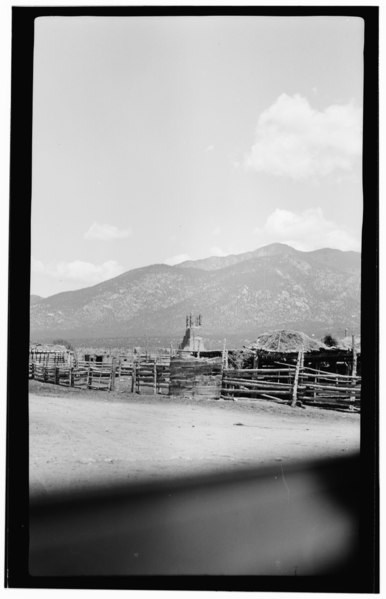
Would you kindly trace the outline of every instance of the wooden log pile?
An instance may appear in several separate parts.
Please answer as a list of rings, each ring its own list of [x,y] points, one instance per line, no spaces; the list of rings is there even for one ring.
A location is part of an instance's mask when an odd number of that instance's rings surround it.
[[[184,358],[177,357],[171,359],[170,368],[170,383],[169,394],[178,397],[186,396],[196,398],[218,399],[220,395],[222,372],[221,358],[209,359],[202,359],[190,357]]]

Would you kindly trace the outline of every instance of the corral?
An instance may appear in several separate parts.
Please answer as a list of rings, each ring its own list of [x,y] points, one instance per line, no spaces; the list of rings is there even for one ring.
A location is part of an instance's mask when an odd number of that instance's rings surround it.
[[[132,393],[148,393],[168,395],[178,398],[182,396],[195,398],[204,397],[208,399],[260,399],[289,404],[293,407],[310,405],[337,410],[360,410],[361,388],[361,364],[360,355],[353,342],[352,349],[320,346],[316,342],[297,332],[280,331],[269,335],[262,335],[256,344],[242,350],[230,350],[208,351],[181,349],[177,351],[167,350],[144,352],[140,350],[118,356],[106,355],[92,356],[88,354],[80,356],[70,352],[46,352],[45,356],[41,353],[30,352],[29,379],[76,388],[111,391],[124,389]]]

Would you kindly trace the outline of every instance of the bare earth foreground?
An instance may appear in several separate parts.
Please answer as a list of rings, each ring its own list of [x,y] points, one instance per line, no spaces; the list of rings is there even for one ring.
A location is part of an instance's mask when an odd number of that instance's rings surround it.
[[[329,411],[309,407],[305,409],[293,408],[261,400],[223,401],[199,401],[158,396],[134,395],[122,392],[111,393],[73,390],[31,381],[29,402],[30,418],[30,488],[33,495],[45,495],[51,492],[83,489],[96,484],[109,486],[113,483],[139,483],[212,472],[231,472],[241,468],[271,465],[278,461],[285,465],[296,461],[346,455],[359,450],[360,428],[360,414]]]

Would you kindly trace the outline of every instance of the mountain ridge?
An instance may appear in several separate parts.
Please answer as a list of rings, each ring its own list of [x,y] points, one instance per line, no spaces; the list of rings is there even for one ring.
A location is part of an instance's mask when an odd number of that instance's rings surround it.
[[[175,335],[183,332],[186,313],[202,313],[204,322],[201,334],[233,334],[240,331],[263,332],[267,329],[286,327],[304,329],[360,326],[360,254],[327,248],[304,253],[284,244],[270,244],[254,251],[228,257],[220,257],[212,264],[210,258],[173,265],[157,264],[134,269],[96,285],[77,290],[62,292],[31,303],[31,335],[66,335],[70,337],[94,337],[132,335]]]

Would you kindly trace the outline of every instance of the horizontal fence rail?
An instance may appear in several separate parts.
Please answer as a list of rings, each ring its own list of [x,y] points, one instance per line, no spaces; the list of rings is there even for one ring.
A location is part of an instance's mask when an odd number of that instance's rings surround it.
[[[103,363],[83,361],[78,360],[73,366],[62,363],[55,365],[49,363],[29,362],[29,378],[42,382],[77,388],[109,391],[119,388],[120,382],[129,381],[131,385],[131,391],[137,393],[146,392],[150,389],[153,394],[168,394],[170,382],[170,359],[154,360],[145,359],[147,361],[130,363],[126,362],[113,363]]]
[[[278,400],[289,399],[292,393],[295,369],[291,367],[290,368],[238,369],[224,369],[222,383],[221,396],[225,399],[244,397],[253,398],[261,398]]]
[[[191,361],[174,359],[172,374],[170,356],[159,356],[152,358],[148,355],[138,356],[132,361],[127,359],[104,362],[77,360],[72,365],[58,359],[44,361],[31,360],[29,364],[29,378],[42,382],[83,389],[110,391],[123,387],[133,393],[182,395],[193,391],[205,397],[231,400],[248,399],[264,399],[284,404],[319,407],[329,409],[360,411],[361,393],[361,377],[355,374],[347,375],[311,368],[303,365],[302,355],[300,353],[296,364],[286,364],[278,362],[270,366],[258,368],[228,368],[226,362],[214,364],[209,361],[200,363],[198,374],[195,359]]]
[[[154,394],[169,394],[170,378],[170,359],[159,362],[156,360],[148,360],[136,363],[133,364],[132,381],[132,392],[141,393],[141,389],[146,388]]]
[[[224,369],[222,381],[221,394],[222,399],[237,399],[241,398],[256,399],[262,398],[293,405],[310,405],[333,409],[347,409],[354,411],[360,411],[361,387],[361,377],[357,376],[344,375],[302,367],[288,366],[284,368],[240,369]]]

